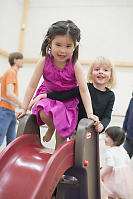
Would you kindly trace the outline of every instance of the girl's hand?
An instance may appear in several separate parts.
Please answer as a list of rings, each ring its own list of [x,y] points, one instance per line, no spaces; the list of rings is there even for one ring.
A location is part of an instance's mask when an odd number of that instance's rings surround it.
[[[103,124],[100,122],[96,125],[95,124],[95,129],[98,133],[102,131],[104,128]]]
[[[47,96],[47,94],[41,94],[39,95],[35,98],[35,99],[31,101],[28,107],[28,110],[30,110],[35,107],[39,100],[43,98],[46,98]]]
[[[26,114],[26,110],[22,108],[21,109],[17,109],[15,110],[16,118],[17,119],[18,119],[25,115]]]
[[[94,125],[98,125],[99,123],[99,119],[96,115],[90,114],[89,113],[88,118],[93,120],[95,122]]]

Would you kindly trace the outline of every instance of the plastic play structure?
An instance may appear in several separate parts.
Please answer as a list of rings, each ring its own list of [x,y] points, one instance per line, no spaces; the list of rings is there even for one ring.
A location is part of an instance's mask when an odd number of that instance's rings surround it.
[[[52,154],[51,149],[43,147],[40,140],[40,130],[37,124],[35,116],[27,114],[20,120],[17,133],[17,138],[4,149],[0,154],[0,199],[49,199],[53,198],[53,193],[56,188],[56,194],[54,198],[59,199],[101,199],[100,194],[99,169],[99,135],[94,130],[93,125],[93,121],[88,119],[82,119],[79,123],[76,134],[75,139],[68,141],[63,144],[56,150]],[[61,177],[64,173],[67,176],[73,176],[77,179],[77,183],[71,183],[63,181],[60,181]]]

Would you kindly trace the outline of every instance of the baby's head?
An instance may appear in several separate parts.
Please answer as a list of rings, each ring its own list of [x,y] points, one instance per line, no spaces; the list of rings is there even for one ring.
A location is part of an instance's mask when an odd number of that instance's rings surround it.
[[[103,56],[100,56],[96,58],[92,63],[89,70],[87,77],[88,82],[94,83],[93,82],[92,74],[94,67],[99,66],[97,67],[101,67],[105,66],[111,70],[111,73],[109,81],[107,83],[106,87],[110,89],[114,88],[116,83],[114,68],[114,66],[110,61],[109,59]]]
[[[105,132],[105,144],[109,146],[111,146],[110,144],[110,143],[114,144],[112,146],[119,146],[123,144],[125,140],[125,135],[126,137],[124,129],[118,126],[113,126],[108,128],[107,128]]]
[[[66,35],[70,37],[72,39],[74,46],[73,54],[72,57],[72,61],[75,62],[78,58],[79,47],[80,37],[80,29],[76,26],[74,22],[70,20],[65,20],[67,21],[57,21],[57,22],[52,24],[48,30],[46,35],[45,35],[43,43],[41,49],[42,56],[44,56],[48,55],[49,52],[51,47],[50,46],[53,40],[56,36],[62,36]]]

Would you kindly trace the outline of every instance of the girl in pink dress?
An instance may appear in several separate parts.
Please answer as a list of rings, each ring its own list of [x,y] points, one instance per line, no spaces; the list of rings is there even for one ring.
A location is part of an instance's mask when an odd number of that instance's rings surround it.
[[[105,166],[103,166],[100,173],[101,181],[101,192],[102,198],[115,199],[132,199],[133,197],[133,172],[131,168],[130,167],[130,159],[126,151],[122,145],[125,139],[125,130],[117,126],[112,126],[114,127],[109,127],[105,132],[105,144],[110,147],[106,150],[105,159]]]
[[[35,113],[39,125],[47,124],[48,128],[43,140],[48,142],[51,138],[56,128],[56,148],[65,141],[67,137],[70,137],[73,133],[77,123],[78,115],[78,110],[77,106],[78,102],[78,99],[73,99],[63,102],[46,98],[46,93],[53,91],[65,91],[74,88],[78,83],[80,92],[87,114],[88,118],[92,119],[98,122],[98,118],[93,113],[90,96],[84,76],[81,65],[78,61],[78,56],[80,37],[80,30],[72,21],[69,20],[65,21],[59,21],[51,25],[47,32],[41,47],[42,59],[38,63],[25,94],[23,105],[23,109],[19,110],[17,114],[17,118],[23,116],[26,112],[29,106],[29,110],[31,107],[34,115]],[[38,89],[36,93],[33,101],[31,101],[38,84],[42,75],[44,80]]]

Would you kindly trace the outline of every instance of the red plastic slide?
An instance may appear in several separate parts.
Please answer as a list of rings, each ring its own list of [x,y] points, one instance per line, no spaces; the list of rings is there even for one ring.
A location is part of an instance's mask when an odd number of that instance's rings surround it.
[[[42,199],[42,198],[46,199],[50,199],[54,190],[58,183],[62,175],[69,167],[73,166],[74,160],[74,140],[69,141],[60,146],[52,155],[50,152],[50,150],[41,145],[39,136],[35,134],[26,134],[16,139],[5,148],[0,154],[0,199]]]

